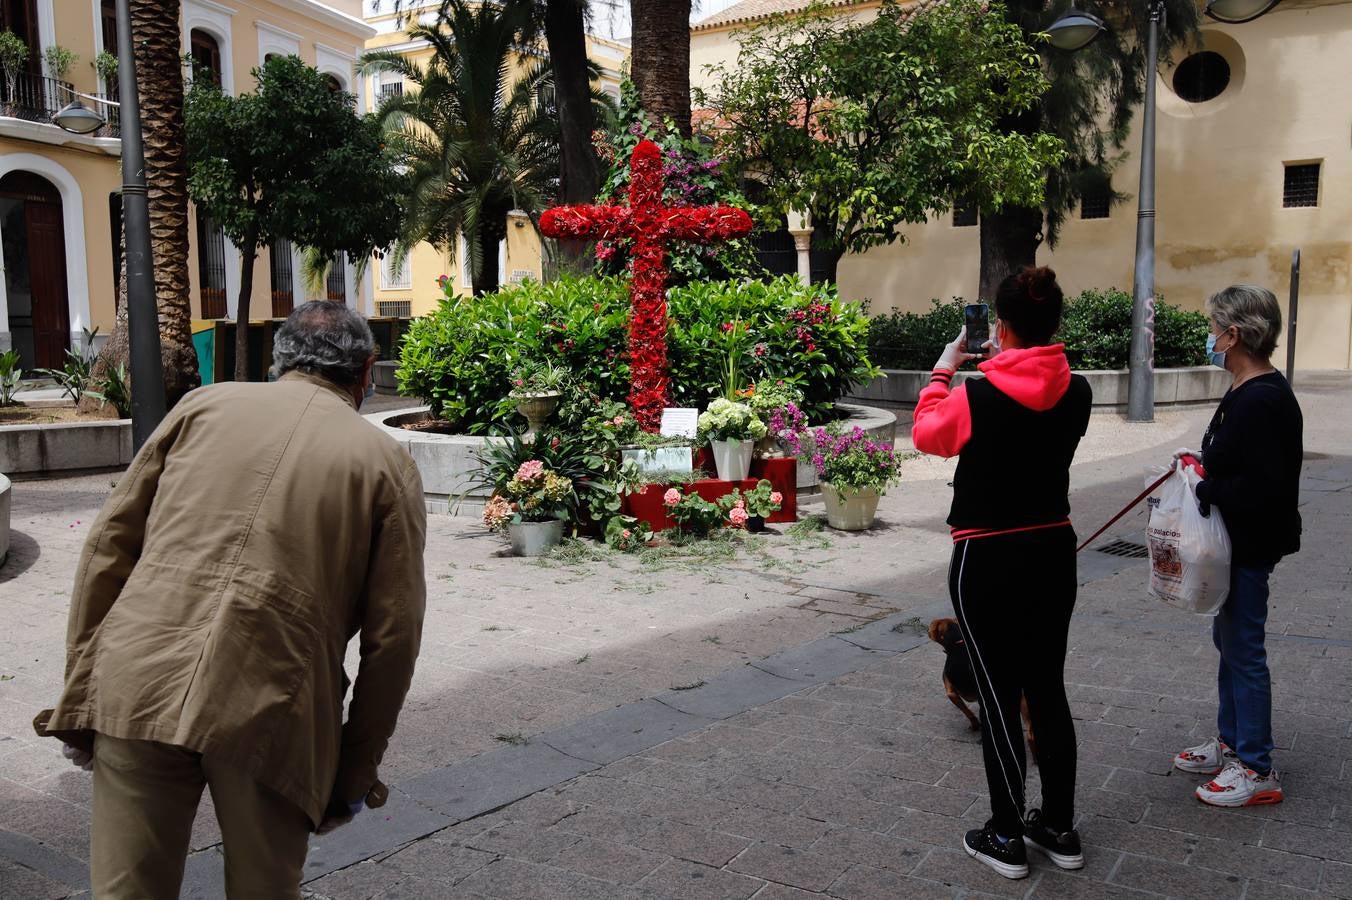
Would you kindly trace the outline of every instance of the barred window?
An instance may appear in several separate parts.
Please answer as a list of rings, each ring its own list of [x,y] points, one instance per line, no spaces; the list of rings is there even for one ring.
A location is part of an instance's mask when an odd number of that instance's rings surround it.
[[[1284,167],[1283,207],[1318,207],[1320,171],[1321,163],[1316,163],[1288,164]]]
[[[1112,194],[1109,186],[1105,183],[1085,190],[1081,195],[1080,219],[1104,219],[1109,218]]]
[[[394,254],[390,253],[385,256],[381,270],[381,289],[386,290],[406,290],[411,288],[411,281],[409,269],[409,260],[407,256],[396,265]]]

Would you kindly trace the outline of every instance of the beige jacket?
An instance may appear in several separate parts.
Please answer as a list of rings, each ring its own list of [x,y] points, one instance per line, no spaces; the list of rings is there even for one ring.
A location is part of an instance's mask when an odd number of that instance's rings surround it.
[[[40,733],[87,745],[95,731],[119,738],[157,741],[227,758],[304,810],[317,826],[333,793],[346,801],[383,801],[376,773],[413,674],[425,608],[425,509],[420,477],[408,452],[359,417],[348,394],[322,378],[292,372],[273,384],[225,383],[190,392],[166,418],[119,481],[90,532],[77,572],[68,624],[66,685],[57,706],[34,722]],[[343,717],[345,647],[360,632],[361,658],[345,725]]]

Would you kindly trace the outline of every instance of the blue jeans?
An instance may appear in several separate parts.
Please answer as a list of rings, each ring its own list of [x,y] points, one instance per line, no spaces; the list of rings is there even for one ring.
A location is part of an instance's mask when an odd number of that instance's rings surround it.
[[[1265,648],[1265,626],[1269,593],[1268,579],[1274,568],[1270,566],[1252,567],[1233,566],[1229,596],[1213,621],[1213,640],[1220,653],[1218,680],[1219,701],[1218,730],[1220,739],[1234,750],[1242,763],[1259,774],[1270,772],[1273,743],[1271,720],[1271,683]]]

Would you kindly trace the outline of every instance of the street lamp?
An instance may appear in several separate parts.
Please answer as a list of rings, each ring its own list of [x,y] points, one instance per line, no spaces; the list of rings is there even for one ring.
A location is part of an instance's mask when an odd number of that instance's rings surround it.
[[[128,332],[132,390],[131,394],[133,451],[138,451],[165,416],[166,406],[157,309],[155,298],[145,165],[128,0],[116,0],[120,132],[122,145],[121,166],[123,176],[122,197],[127,285]],[[85,107],[78,97],[52,117],[57,126],[81,135],[91,133],[105,122],[99,114]]]
[[[1155,269],[1155,240],[1156,84],[1158,76],[1158,52],[1159,30],[1165,14],[1165,0],[1149,0],[1149,26],[1147,38],[1145,92],[1141,131],[1142,147],[1133,291],[1132,328],[1129,357],[1129,384],[1127,421],[1132,422],[1152,422],[1154,413],[1153,364]],[[1088,45],[1104,28],[1102,21],[1088,14],[1071,9],[1047,28],[1053,46],[1072,52]],[[1281,0],[1208,0],[1205,13],[1220,21],[1238,23],[1250,21],[1270,11]],[[1091,31],[1085,19],[1091,19],[1098,23],[1099,31]]]

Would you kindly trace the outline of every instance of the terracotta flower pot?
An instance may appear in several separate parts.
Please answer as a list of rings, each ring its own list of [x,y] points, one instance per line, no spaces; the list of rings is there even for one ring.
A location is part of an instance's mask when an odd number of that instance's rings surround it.
[[[832,528],[848,531],[859,531],[868,529],[874,522],[880,495],[875,489],[856,489],[846,488],[838,489],[830,483],[822,482],[821,487],[828,523]]]

